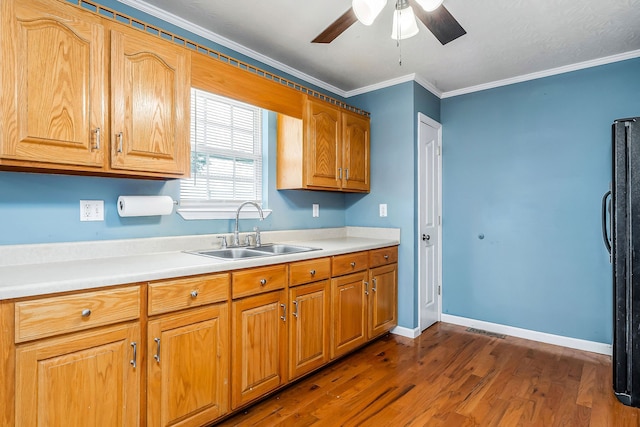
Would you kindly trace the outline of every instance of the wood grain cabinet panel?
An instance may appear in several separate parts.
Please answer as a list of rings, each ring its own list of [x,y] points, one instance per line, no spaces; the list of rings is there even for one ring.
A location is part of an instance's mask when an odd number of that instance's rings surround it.
[[[147,353],[148,379],[147,390],[147,426],[197,426],[204,425],[225,414],[229,408],[229,335],[228,303],[223,303],[193,309],[174,314],[167,314],[148,322]]]
[[[119,28],[111,31],[111,66],[112,84],[111,115],[112,121],[111,168],[148,172],[155,172],[180,176],[188,174],[190,114],[190,63],[189,52],[184,48],[128,28]]]
[[[398,273],[397,268],[397,264],[391,264],[371,269],[369,281],[370,287],[368,298],[368,320],[367,339],[372,339],[385,333],[397,325],[397,277]]]
[[[365,285],[368,279],[368,272],[364,271],[339,277],[332,279],[331,291],[332,299],[332,341],[331,354],[332,358],[342,355],[360,346],[366,342],[367,335],[366,330],[367,301],[365,291]]]
[[[150,316],[178,310],[201,306],[217,302],[226,301],[229,297],[229,285],[230,281],[228,273],[206,275],[188,277],[150,282],[148,286],[148,313]]]
[[[307,284],[290,289],[289,343],[289,379],[294,379],[327,363],[330,357],[330,280],[323,280],[318,282]]]
[[[277,177],[276,184],[278,189],[308,189],[351,192],[368,192],[370,188],[369,180],[370,170],[370,119],[342,109],[334,105],[308,97],[304,106],[303,119],[279,115],[278,120]]]
[[[28,340],[77,331],[134,319],[140,317],[141,291],[140,286],[128,286],[128,287],[70,294],[19,302],[15,303],[15,314],[16,342],[23,342]]]
[[[92,168],[103,168],[106,130],[106,97],[104,48],[104,28],[99,18],[59,2],[34,0],[24,1],[2,1],[1,31],[2,111],[0,135],[0,159],[35,162],[46,168],[48,164],[77,165]]]
[[[379,266],[397,263],[398,259],[398,250],[397,245],[393,247],[388,247],[369,251],[369,267],[371,268]]]
[[[137,346],[140,342],[140,327],[136,322],[76,333],[70,336],[46,339],[16,346],[16,391],[15,398],[17,426],[38,426],[59,427],[91,425],[96,426],[138,426],[140,421],[140,370]]]
[[[282,385],[286,380],[287,355],[286,298],[285,290],[280,290],[232,301],[232,408],[234,409],[247,403]]]
[[[254,268],[232,273],[232,298],[237,298],[267,292],[274,290],[283,289],[287,283],[287,264]]]
[[[294,286],[324,279],[330,278],[331,274],[331,258],[319,258],[304,261],[294,262],[289,265],[289,286]]]
[[[350,273],[366,270],[369,264],[369,254],[366,250],[361,252],[358,252],[334,256],[332,259],[332,275],[335,277]]]

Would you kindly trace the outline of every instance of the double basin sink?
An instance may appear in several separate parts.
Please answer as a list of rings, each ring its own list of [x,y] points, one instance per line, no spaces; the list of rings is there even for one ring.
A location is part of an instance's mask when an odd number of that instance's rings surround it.
[[[310,251],[319,250],[319,248],[315,248],[303,246],[286,244],[265,244],[261,246],[243,247],[233,247],[210,250],[194,251],[190,251],[189,253],[221,259],[228,260],[234,260],[268,256],[291,254]]]

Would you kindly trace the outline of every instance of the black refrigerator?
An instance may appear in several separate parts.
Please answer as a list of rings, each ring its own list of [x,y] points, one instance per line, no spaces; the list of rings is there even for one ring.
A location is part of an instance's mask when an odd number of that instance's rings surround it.
[[[615,120],[612,126],[612,179],[610,191],[605,194],[602,200],[602,225],[605,244],[610,251],[613,270],[613,301],[614,305],[613,356],[613,390],[618,399],[626,405],[640,407],[640,117]]]

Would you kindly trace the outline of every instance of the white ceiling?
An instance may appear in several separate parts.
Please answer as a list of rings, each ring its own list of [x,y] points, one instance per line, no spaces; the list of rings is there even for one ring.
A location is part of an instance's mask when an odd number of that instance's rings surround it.
[[[445,0],[444,4],[468,33],[443,47],[420,21],[419,35],[401,42],[400,49],[390,37],[394,0],[389,0],[384,10],[370,28],[357,22],[330,44],[313,44],[309,42],[351,6],[351,0],[226,0],[118,0],[198,33],[235,50],[344,96],[355,94],[368,88],[403,79],[413,78],[438,95],[452,94],[491,83],[582,63],[593,64],[640,56],[640,0]]]

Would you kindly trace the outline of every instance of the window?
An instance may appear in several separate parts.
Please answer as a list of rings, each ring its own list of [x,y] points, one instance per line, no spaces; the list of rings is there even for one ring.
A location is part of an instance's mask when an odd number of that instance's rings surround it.
[[[235,208],[244,201],[253,201],[262,204],[262,125],[261,120],[262,114],[259,108],[197,89],[191,89],[191,178],[182,179],[180,186],[182,206],[203,206],[222,208]]]

